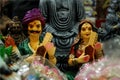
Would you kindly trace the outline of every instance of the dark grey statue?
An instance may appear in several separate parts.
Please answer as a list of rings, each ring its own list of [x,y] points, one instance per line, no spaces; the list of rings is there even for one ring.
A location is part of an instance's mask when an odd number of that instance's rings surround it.
[[[116,36],[116,35],[120,35],[120,0],[111,0],[111,1],[107,10],[108,10],[108,13],[106,17],[106,22],[102,24],[104,25],[102,26],[103,28],[98,30],[100,31],[99,32],[101,36],[102,40],[102,41],[107,40]]]
[[[108,10],[108,13],[106,17],[106,21],[107,22],[103,23],[102,28],[99,29],[99,35],[101,40],[104,44],[103,43],[103,47],[105,54],[105,55],[110,56],[117,56],[115,55],[120,56],[119,52],[120,48],[120,0],[111,0],[111,1],[107,10]]]
[[[80,0],[40,0],[40,4],[39,5],[40,9],[42,12],[42,13],[46,20],[46,25],[43,32],[44,32],[43,35],[46,32],[51,32],[53,35],[53,41],[55,45],[57,48],[55,56],[57,57],[57,65],[61,70],[65,69],[63,67],[64,64],[64,67],[68,67],[67,66],[66,62],[67,63],[69,51],[72,44],[76,35],[78,34],[78,26],[81,20],[81,19],[85,18],[85,13],[83,5],[83,2]]]

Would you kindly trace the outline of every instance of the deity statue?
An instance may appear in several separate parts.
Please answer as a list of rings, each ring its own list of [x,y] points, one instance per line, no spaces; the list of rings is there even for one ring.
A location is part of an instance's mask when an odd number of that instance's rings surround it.
[[[23,32],[23,29],[22,24],[18,18],[18,16],[14,16],[12,20],[13,21],[8,22],[8,25],[6,26],[7,28],[7,33],[8,31],[7,35],[10,35],[15,41],[15,43],[18,47],[19,43],[21,43],[26,37]]]
[[[105,23],[102,24],[102,30],[100,27],[99,31],[99,35],[101,35],[101,40],[103,41],[116,37],[116,35],[120,35],[120,5],[119,7],[120,3],[120,0],[113,0],[115,1],[111,0],[109,6],[107,10],[107,14]]]
[[[80,0],[40,0],[39,5],[39,7],[42,13],[46,20],[46,24],[42,34],[44,36],[45,33],[48,32],[52,33],[53,37],[53,39],[52,40],[56,47],[56,51],[55,55],[57,59],[57,67],[63,71],[64,71],[66,67],[67,69],[68,63],[68,57],[70,49],[71,46],[74,40],[74,39],[78,33],[78,29],[79,23],[84,17],[85,19],[85,13],[84,8],[82,3],[84,3]]]

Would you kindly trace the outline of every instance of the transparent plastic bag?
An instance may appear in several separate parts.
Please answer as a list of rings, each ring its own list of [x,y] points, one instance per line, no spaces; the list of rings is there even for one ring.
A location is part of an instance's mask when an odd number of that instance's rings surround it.
[[[79,71],[75,78],[75,80],[120,80],[120,63],[118,63],[118,59],[116,58],[109,58],[105,57],[104,59],[100,60],[97,62],[90,64],[92,63],[88,63],[83,66],[85,67],[80,68],[80,73]]]
[[[47,59],[40,56],[36,56],[32,62],[31,64],[27,63],[23,61],[23,63],[21,63],[21,70],[18,71],[18,74],[22,76],[22,80],[67,80],[67,77],[63,74],[65,73],[63,73],[53,64]],[[24,72],[19,72],[22,71]]]

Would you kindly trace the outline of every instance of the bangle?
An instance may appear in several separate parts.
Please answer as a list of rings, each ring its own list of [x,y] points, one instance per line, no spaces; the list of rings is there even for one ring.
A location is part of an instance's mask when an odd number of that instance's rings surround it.
[[[75,56],[72,54],[70,54],[69,58],[73,59]]]
[[[72,59],[73,66],[74,65],[78,64],[77,60],[75,59],[76,58]]]

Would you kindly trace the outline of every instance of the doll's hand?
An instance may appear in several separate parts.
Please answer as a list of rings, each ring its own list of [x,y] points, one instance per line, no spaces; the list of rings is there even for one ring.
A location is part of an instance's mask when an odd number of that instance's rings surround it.
[[[55,52],[56,48],[53,43],[48,42],[45,46],[46,50],[48,53],[49,57],[54,57]]]
[[[102,44],[99,42],[98,41],[95,45],[95,50],[97,51],[101,51],[102,49]]]
[[[30,63],[32,63],[33,59],[34,61],[35,55],[32,55],[28,57],[24,60]]]
[[[14,39],[13,39],[10,35],[6,37],[5,41],[5,45],[6,47],[10,46],[14,46],[12,47],[16,46],[15,43]]]
[[[80,63],[84,63],[89,61],[90,57],[89,55],[82,55],[84,56],[80,56],[77,58],[77,62]]]
[[[48,42],[44,47],[46,48],[46,52],[47,51],[51,50],[54,46],[54,44],[50,42]]]

